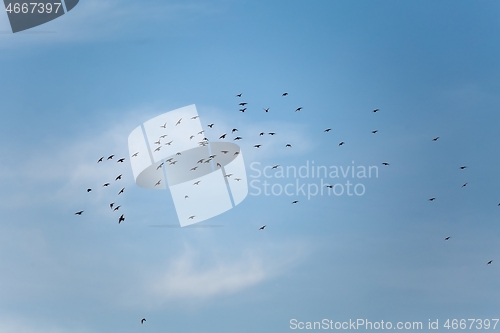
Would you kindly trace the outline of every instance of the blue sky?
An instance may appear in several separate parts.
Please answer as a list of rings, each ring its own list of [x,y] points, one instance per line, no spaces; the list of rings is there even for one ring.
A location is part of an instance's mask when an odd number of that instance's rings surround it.
[[[497,1],[178,1],[82,0],[71,12],[49,23],[12,35],[6,14],[0,15],[0,78],[1,98],[0,229],[0,332],[42,333],[51,332],[291,332],[290,320],[319,321],[325,318],[340,322],[363,318],[373,321],[405,322],[454,319],[498,319],[500,179],[499,173],[500,5]],[[180,228],[169,191],[149,191],[135,185],[129,161],[96,164],[98,157],[111,154],[128,158],[127,136],[134,128],[159,114],[195,103],[208,139],[213,140],[237,127],[249,181],[256,178],[251,163],[300,167],[307,163],[329,167],[378,166],[378,177],[323,179],[328,184],[360,183],[365,189],[364,195],[269,196],[249,194],[240,205],[193,228]],[[127,220],[121,225],[107,204],[119,200]],[[267,180],[278,187],[298,180],[274,178]],[[298,179],[305,184],[320,184],[320,178]],[[238,112],[240,101],[249,102],[246,113]],[[120,184],[112,182],[121,172],[124,176]],[[119,198],[115,195],[123,185],[127,190]],[[278,133],[260,137],[259,131]],[[109,189],[101,185],[111,180]]]

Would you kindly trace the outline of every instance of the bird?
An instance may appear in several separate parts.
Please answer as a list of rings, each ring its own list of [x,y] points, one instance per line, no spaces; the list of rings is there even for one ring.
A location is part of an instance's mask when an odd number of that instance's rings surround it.
[[[324,132],[328,132],[331,131],[331,128],[328,128],[324,130]]]
[[[160,145],[161,143],[159,139],[158,141],[154,142],[154,144]]]
[[[242,179],[240,178],[235,178],[235,181],[240,181]]]
[[[167,136],[169,135],[167,135],[166,134],[161,136],[158,138],[162,139],[166,137]]]
[[[450,239],[452,237],[449,236],[444,239],[446,241]]]
[[[163,162],[160,164],[159,164],[156,170],[160,169],[164,164]]]
[[[216,157],[218,155],[211,155],[210,154],[209,159],[212,159]]]
[[[177,161],[173,161],[168,164],[170,165],[174,165],[178,162]]]
[[[332,189],[333,187],[333,185],[326,185],[326,187]]]
[[[193,215],[194,216],[191,216],[187,219],[194,219],[195,216]]]
[[[433,201],[437,198],[433,197],[427,200],[432,201]]]
[[[139,153],[140,152],[137,152],[135,153],[130,157],[137,157]]]
[[[199,181],[193,183],[193,185],[200,185],[198,184],[202,181],[199,180]]]
[[[468,167],[466,166],[461,166],[460,169],[462,170]]]
[[[182,119],[181,117],[176,124],[175,126],[179,125],[181,123]]]
[[[259,144],[253,146],[256,148],[260,148],[262,146]]]
[[[239,153],[239,151],[237,151],[232,155],[235,156],[233,155],[238,155]],[[499,205],[500,205],[500,204],[499,203]]]
[[[146,320],[147,319],[143,318],[141,320],[141,324],[143,324]]]
[[[244,109],[239,109],[239,111],[244,113],[247,109],[248,108],[242,108]]]
[[[276,134],[275,132],[269,132],[268,134],[272,136]]]
[[[189,196],[185,195],[185,199],[189,198]]]
[[[491,261],[488,261],[487,265],[490,265],[491,264],[493,260],[489,260]]]
[[[92,190],[93,189],[89,188],[88,187],[87,192],[91,192]]]
[[[97,163],[102,162],[104,157],[101,157],[97,162]]]
[[[439,136],[434,138],[433,137],[432,141],[437,141],[439,138]]]
[[[242,93],[238,94],[237,93],[236,97],[241,97],[242,95]]]
[[[115,178],[115,181],[123,179],[122,178],[122,174],[121,174]]]
[[[221,168],[223,166],[219,163],[215,164],[217,165],[217,167]]]
[[[118,205],[120,206],[116,206],[113,210],[114,211],[116,211],[122,206]]]
[[[198,168],[196,167],[198,166],[194,167],[189,170],[194,171]]]
[[[277,169],[280,165],[275,165],[271,168],[273,169]]]
[[[386,166],[388,166],[390,164],[386,162],[381,163]]]
[[[79,211],[74,214],[76,215],[83,215],[81,214],[85,211],[81,210],[83,211]]]
[[[160,150],[162,146],[157,147],[154,151],[154,152],[159,151],[160,151]]]
[[[292,147],[292,145],[288,143],[287,143],[285,147]]]
[[[261,136],[262,136],[266,133],[262,132],[258,134],[260,135]]]
[[[106,187],[110,185],[110,183],[107,183],[103,184],[103,187]]]
[[[201,131],[196,134],[200,135],[204,133],[204,130]]]
[[[110,202],[110,209],[113,209],[114,203],[113,201],[111,204]]]
[[[197,163],[203,163],[204,159],[199,159],[201,160],[197,161]]]
[[[191,119],[196,119],[200,117],[198,116],[195,116],[191,117]]]
[[[282,95],[282,97],[286,96],[289,94],[286,92],[285,91]]]
[[[124,221],[125,221],[124,214],[122,214],[119,219],[118,222],[119,224]]]
[[[176,155],[177,156],[182,155],[181,152],[177,152]]]
[[[115,155],[111,155],[106,159],[108,160],[112,159],[114,156]]]
[[[240,140],[243,138],[241,137],[237,136],[239,137],[237,137],[233,140]]]
[[[239,130],[235,128],[234,128],[233,127],[232,132],[233,134],[235,132]]]
[[[222,154],[227,154],[229,152],[225,150],[220,152],[224,153]]]
[[[267,108],[263,108],[263,109],[266,113],[270,111],[269,110],[270,108],[265,109]]]
[[[222,135],[218,138],[221,139],[225,139],[226,135],[226,133]]]
[[[377,109],[374,109],[373,112],[375,113],[379,111],[378,107]]]
[[[125,188],[123,188],[119,191],[118,195],[122,193],[123,193]]]
[[[300,201],[296,200],[291,203],[294,204],[295,204],[299,202]]]
[[[298,107],[295,111],[296,112],[301,111],[302,107]]]
[[[168,123],[165,123],[159,127],[166,128],[167,124]]]
[[[229,174],[225,175],[225,177],[229,178],[233,175],[232,174]]]
[[[339,143],[339,146],[345,145],[344,144],[343,140],[342,142]]]
[[[117,160],[117,163],[123,163],[125,159],[126,158],[119,158],[121,159]]]
[[[207,125],[207,126],[211,128],[213,128],[214,124],[212,123]]]
[[[463,187],[467,186],[468,183],[464,183],[461,187]]]
[[[157,181],[155,185],[156,186],[160,185],[161,181],[161,179]]]
[[[171,141],[164,144],[167,145],[171,145],[171,144],[173,141],[174,140]]]
[[[378,132],[378,130],[373,130],[372,133],[374,134]]]
[[[243,102],[238,104],[241,106],[244,106],[249,103]]]
[[[264,225],[260,227],[259,230],[264,230],[266,227],[266,225]]]

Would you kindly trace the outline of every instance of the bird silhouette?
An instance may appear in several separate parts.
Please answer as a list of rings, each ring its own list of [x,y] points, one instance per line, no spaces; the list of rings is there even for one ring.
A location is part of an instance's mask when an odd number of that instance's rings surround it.
[[[299,202],[300,201],[296,200],[291,203],[294,204],[295,204]]]
[[[373,112],[375,113],[379,111],[379,109],[374,109]]]
[[[433,197],[427,200],[432,201],[433,201],[437,198]]]
[[[324,132],[328,132],[331,131],[331,128],[328,128],[324,130]]]
[[[137,152],[135,153],[130,157],[137,157],[139,153],[140,152]]]
[[[154,144],[160,145],[161,143],[159,139],[158,141],[154,142]]]
[[[166,128],[167,124],[168,123],[165,123],[159,127]]]
[[[175,126],[179,125],[181,123],[182,119],[181,117],[176,124]]]
[[[287,143],[285,147],[292,147],[292,145],[288,143]]]
[[[266,113],[270,111],[268,110],[271,108],[263,108],[263,111],[264,109]]]
[[[111,204],[110,202],[110,209],[113,209],[114,203],[113,201]]]
[[[298,107],[295,111],[296,112],[303,110],[302,109],[302,107]]]
[[[339,143],[339,146],[341,146],[345,144],[343,141]]]
[[[119,158],[121,159],[117,160],[117,163],[123,163],[125,159],[126,158]]]
[[[277,133],[273,132],[269,132],[268,134],[272,136],[273,136]]]
[[[161,181],[161,179],[157,181],[155,185],[156,186],[160,185]]]
[[[239,130],[235,128],[233,128],[231,133],[233,133]]]
[[[108,160],[112,159],[115,155],[111,155],[106,159]]]
[[[143,318],[141,320],[141,324],[143,324],[146,320],[147,319]]]
[[[237,151],[232,155],[235,156],[233,155],[238,155],[239,153],[239,151]],[[499,205],[500,205],[500,204],[499,203]]]
[[[241,137],[237,136],[239,137],[237,137],[233,140],[240,140],[243,138]]]
[[[240,181],[242,179],[240,178],[235,178],[235,181]]]
[[[159,151],[161,151],[159,150],[163,147],[161,146],[157,147],[154,151],[154,152]]]
[[[237,93],[236,97],[241,97],[242,95],[242,93],[238,94]]]
[[[118,222],[119,224],[124,221],[125,221],[124,214],[122,214],[119,219]]]
[[[123,179],[122,178],[122,174],[121,174],[115,178],[115,181]]]
[[[217,165],[217,167],[221,168],[223,166],[219,163],[215,164]]]
[[[199,184],[201,181],[200,180],[195,182],[194,181],[193,185],[199,185]]]
[[[450,239],[452,237],[449,236],[444,239],[446,241]]]
[[[162,162],[162,163],[158,165],[156,170],[160,169],[164,164],[164,162]]]
[[[289,94],[286,92],[285,91],[282,95],[282,97],[286,96]]]
[[[244,113],[247,109],[248,108],[242,108],[244,109],[239,109],[240,112]]]
[[[119,191],[118,195],[119,195],[124,192],[124,189],[126,188],[123,188]]]
[[[277,169],[280,165],[275,165],[271,168],[273,169]]]
[[[172,141],[165,143],[165,145],[169,145],[170,146],[173,141],[172,139]]]
[[[220,152],[224,153],[222,154],[227,154],[229,152],[225,150]]]
[[[259,144],[253,146],[256,148],[260,148],[262,146]]]
[[[102,162],[104,157],[102,157],[96,162],[98,163]]]
[[[207,126],[211,128],[213,128],[214,124],[212,123],[207,125]]]
[[[222,135],[218,138],[221,139],[225,139],[226,135],[226,133]]]
[[[198,116],[194,116],[190,118],[194,120],[200,117]]]
[[[487,262],[487,265],[489,265],[494,261],[492,260],[491,260]]]
[[[83,211],[79,211],[74,214],[76,215],[83,215],[81,214],[85,211],[81,210]]]
[[[189,170],[194,171],[198,168],[196,167],[198,166],[194,167]]]
[[[168,136],[166,133],[165,135],[162,135],[158,138],[162,139]],[[194,117],[193,116],[193,118],[194,118]]]
[[[259,230],[264,230],[266,227],[266,225],[264,225],[260,227]]]
[[[110,183],[107,183],[103,184],[103,187],[106,187],[110,185]]]
[[[464,183],[461,187],[463,188],[463,187],[467,186],[468,183]]]
[[[120,206],[116,206],[113,210],[114,211],[116,211],[122,206],[118,205]]]
[[[87,192],[91,192],[92,190],[93,189],[89,188],[88,187]]]
[[[378,132],[378,130],[373,130],[372,133],[374,134]]]
[[[386,162],[381,163],[386,166],[388,166],[390,164]]]
[[[433,137],[432,141],[437,141],[439,138],[439,136],[434,138]]]
[[[249,103],[243,102],[238,104],[241,106],[244,106]]]
[[[266,133],[262,132],[258,134],[260,135],[261,136],[262,136]]]
[[[191,216],[187,219],[194,219],[195,216],[193,215],[194,216]]]
[[[468,167],[466,166],[461,166],[460,169],[462,169],[462,170]]]

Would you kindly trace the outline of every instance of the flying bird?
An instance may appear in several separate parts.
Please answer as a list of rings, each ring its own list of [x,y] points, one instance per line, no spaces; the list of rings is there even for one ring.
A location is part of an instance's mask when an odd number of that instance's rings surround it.
[[[243,102],[238,104],[241,106],[244,106],[249,103]]]
[[[239,151],[237,151],[232,155],[235,156],[233,155],[238,155],[239,153]],[[500,205],[500,204],[499,203],[499,205]]]
[[[194,216],[191,216],[187,219],[194,219],[195,216],[193,215]]]
[[[119,158],[121,159],[117,160],[117,164],[119,161],[119,163],[123,163],[125,159],[126,158]]]
[[[296,200],[291,203],[294,204],[295,204],[299,202],[300,201]]]
[[[74,214],[76,215],[80,215],[85,211],[81,210],[83,211],[79,211]]]
[[[159,164],[156,170],[160,169],[164,164],[163,162],[160,164]]]
[[[242,93],[238,94],[237,93],[236,97],[241,97],[242,95]]]
[[[101,157],[97,162],[97,163],[102,162],[104,157]]]
[[[298,107],[295,111],[296,112],[303,110],[302,109],[302,107]]]
[[[143,324],[146,320],[147,319],[143,318],[141,320],[141,324]]]
[[[203,163],[204,159],[200,159],[197,163]]]
[[[154,142],[154,144],[160,145],[161,143],[159,139],[158,141]]]
[[[172,141],[165,143],[165,145],[169,145],[170,146],[173,141],[172,139]]]
[[[157,152],[155,151],[160,151],[160,150],[162,146],[157,147],[154,151]]]
[[[196,134],[200,135],[204,133],[204,130],[201,131]]]
[[[262,132],[258,135],[262,136],[266,133]]]
[[[207,125],[207,126],[211,128],[213,128],[214,124],[212,123]]]
[[[177,156],[181,155],[181,152],[177,152],[176,155]]]
[[[119,195],[124,192],[124,189],[126,188],[123,188],[119,191],[118,195]]]
[[[198,166],[194,167],[189,170],[194,171],[198,168],[196,167]]]
[[[386,166],[388,166],[390,164],[386,162],[381,163]]]
[[[210,154],[209,159],[212,159],[216,157],[218,155],[211,155]]]
[[[115,178],[115,181],[123,179],[122,178],[122,174],[121,174]]]
[[[130,157],[137,157],[139,153],[140,152],[137,152],[135,153]]]
[[[225,175],[225,177],[229,178],[233,175],[232,174],[229,174]]]
[[[378,107],[377,109],[374,109],[373,112],[375,113],[379,111]]]
[[[256,148],[260,148],[261,146],[261,144],[258,144],[253,146]]]
[[[107,183],[103,184],[103,187],[106,187],[110,185],[110,183]]]
[[[165,123],[159,127],[166,128],[167,124],[168,123]]]
[[[122,214],[119,219],[118,222],[119,224],[124,221],[125,221],[124,214]]]
[[[272,136],[276,134],[275,132],[269,132],[268,134]]]
[[[108,160],[112,159],[114,156],[115,155],[111,155],[106,159]]]
[[[275,165],[271,168],[273,169],[277,169],[280,165]]]
[[[324,132],[328,132],[331,131],[331,128],[328,128],[324,130]]]
[[[241,137],[237,136],[239,137],[237,137],[233,140],[240,140],[243,138]]]
[[[168,136],[168,135],[167,136],[166,134],[161,136],[158,138],[162,139]]]
[[[439,136],[434,138],[433,137],[432,141],[437,141],[439,138]]]
[[[343,140],[342,142],[339,143],[339,146],[345,145],[344,144]]]
[[[247,109],[248,108],[242,108],[244,109],[239,109],[239,111],[244,113]]]
[[[226,135],[227,134],[224,134],[220,136],[219,139],[225,139]]]
[[[266,225],[264,225],[260,227],[259,230],[264,230],[266,227]]]
[[[373,130],[372,133],[374,134],[378,132],[378,130]]]
[[[196,119],[200,117],[198,116],[195,116],[191,117],[191,119]]]
[[[270,108],[265,109],[267,108],[263,108],[263,111],[264,109],[266,113],[270,111],[269,110]]]
[[[490,265],[491,264],[493,260],[489,260],[491,261],[488,261],[487,265]]]
[[[91,192],[92,190],[93,189],[89,188],[88,187],[87,192]]]
[[[227,154],[229,152],[225,150],[220,152],[224,153],[222,154]]]
[[[116,206],[113,210],[114,211],[116,211],[122,206],[118,205],[120,206]]]
[[[196,136],[192,135],[190,136],[190,140],[191,140]]]
[[[181,123],[182,119],[181,117],[176,124],[175,126],[179,125]]]
[[[233,134],[235,132],[239,130],[235,128],[234,128],[233,127],[232,132]]]
[[[467,186],[468,183],[464,183],[461,187],[463,188],[463,187]]]
[[[113,201],[110,205],[110,209],[113,209],[114,203]]]
[[[292,145],[288,143],[287,143],[285,147],[292,147]]]
[[[449,236],[444,239],[446,241],[450,239],[452,237]]]
[[[160,185],[161,181],[161,179],[157,181],[155,185],[156,186]]]
[[[286,96],[289,94],[286,92],[285,91],[282,95],[282,97]]]
[[[326,185],[326,187],[332,189],[333,187],[333,185]]]
[[[462,170],[468,167],[466,166],[461,166],[460,169],[462,169]]]
[[[437,198],[433,197],[427,200],[432,201],[433,201]]]
[[[195,185],[199,185],[199,184],[201,181],[200,180],[194,183],[192,184]]]
[[[217,167],[221,168],[223,166],[219,163],[217,163]]]
[[[235,178],[235,181],[240,181],[242,179],[240,178]]]

